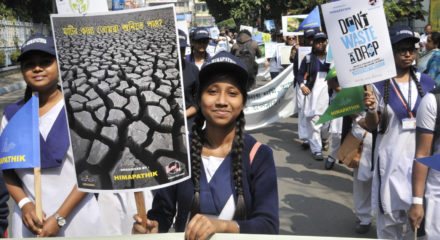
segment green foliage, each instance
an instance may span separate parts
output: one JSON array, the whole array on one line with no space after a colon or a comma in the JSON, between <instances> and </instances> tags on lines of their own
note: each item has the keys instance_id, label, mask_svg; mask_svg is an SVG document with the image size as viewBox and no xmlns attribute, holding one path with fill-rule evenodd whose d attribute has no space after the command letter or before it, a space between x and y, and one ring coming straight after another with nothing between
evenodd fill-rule
<instances>
[{"instance_id":1,"label":"green foliage","mask_svg":"<svg viewBox=\"0 0 440 240\"><path fill-rule=\"evenodd\" d=\"M7 18L7 20L15 21L19 20L24 22L45 23L49 23L50 19L49 14L53 13L52 10L52 0L2 0L0 4L0 18L5 17Z\"/></svg>"},{"instance_id":2,"label":"green foliage","mask_svg":"<svg viewBox=\"0 0 440 240\"><path fill-rule=\"evenodd\" d=\"M0 67L5 65L6 61L6 56L4 51L0 51Z\"/></svg>"},{"instance_id":3,"label":"green foliage","mask_svg":"<svg viewBox=\"0 0 440 240\"><path fill-rule=\"evenodd\" d=\"M229 19L224 20L218 23L217 22L217 26L220 28L224 28L223 27L228 29L232 29L236 28L236 25L233 18L229 18Z\"/></svg>"},{"instance_id":4,"label":"green foliage","mask_svg":"<svg viewBox=\"0 0 440 240\"><path fill-rule=\"evenodd\" d=\"M404 19L408 20L409 23L412 23L412 20L425 20L424 16L428 14L427 12L423 10L422 5L423 0L401 0L397 1L393 0L384 0L384 8L387 20L388 27L397 21Z\"/></svg>"},{"instance_id":5,"label":"green foliage","mask_svg":"<svg viewBox=\"0 0 440 240\"><path fill-rule=\"evenodd\" d=\"M204 0L207 4L210 13L216 20L217 23L230 18L233 18L237 26L242 25L248 25L255 26L259 14L261 11L261 20L268 19L274 19L279 28L281 24L281 16L288 15L307 14L313 10L318 5L330 2L330 0L257 0L253 1L245 0ZM422 9L422 4L423 0L384 0L384 8L388 23L388 25L399 20L406 19L410 22L413 20L424 20L427 12Z\"/></svg>"},{"instance_id":6,"label":"green foliage","mask_svg":"<svg viewBox=\"0 0 440 240\"><path fill-rule=\"evenodd\" d=\"M15 51L10 54L10 58L13 63L17 63L18 57L19 57L21 52L19 51L21 50L17 50Z\"/></svg>"}]
</instances>

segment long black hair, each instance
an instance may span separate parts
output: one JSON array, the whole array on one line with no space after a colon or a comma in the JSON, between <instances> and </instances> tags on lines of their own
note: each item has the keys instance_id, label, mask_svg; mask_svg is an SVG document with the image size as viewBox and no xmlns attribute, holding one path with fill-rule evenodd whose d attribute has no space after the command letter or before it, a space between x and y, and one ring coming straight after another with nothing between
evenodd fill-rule
<instances>
[{"instance_id":1,"label":"long black hair","mask_svg":"<svg viewBox=\"0 0 440 240\"><path fill-rule=\"evenodd\" d=\"M387 131L389 122L389 119L387 107L389 100L390 81L389 79L385 81L384 90L384 95L383 97L385 106L383 111L380 115L379 128L378 134L383 134ZM418 81L416 76L414 67L410 66L410 75L411 79L413 79L417 87L418 93L422 98L425 95L421 86L420 82ZM410 108L411 110L411 106L407 106Z\"/></svg>"},{"instance_id":2,"label":"long black hair","mask_svg":"<svg viewBox=\"0 0 440 240\"><path fill-rule=\"evenodd\" d=\"M244 147L244 137L245 118L242 110L240 114L237 118L235 124L235 133L231 149L231 160L232 158L231 166L237 197L237 202L233 220L242 220L246 219L246 208L243 195L243 186L242 179L243 175L242 166L242 154ZM192 130L191 149L190 148L191 156L191 165L192 179L194 186L194 196L191 208L190 220L195 215L200 212L200 182L202 163L201 155L203 147L207 142L204 131L202 128L205 122L205 118L200 110L199 112L198 110ZM224 79L234 79L234 77L226 73L220 73L210 76L210 80L202 81L197 95L199 107L201 100L201 94L210 83ZM243 97L243 103L245 106L247 95L246 91L241 84L238 84Z\"/></svg>"}]
</instances>

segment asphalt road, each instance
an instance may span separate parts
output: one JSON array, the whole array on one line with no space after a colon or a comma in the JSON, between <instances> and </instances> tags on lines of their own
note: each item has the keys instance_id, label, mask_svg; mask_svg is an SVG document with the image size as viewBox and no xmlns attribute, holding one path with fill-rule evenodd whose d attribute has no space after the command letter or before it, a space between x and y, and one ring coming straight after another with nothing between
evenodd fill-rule
<instances>
[{"instance_id":1,"label":"asphalt road","mask_svg":"<svg viewBox=\"0 0 440 240\"><path fill-rule=\"evenodd\" d=\"M278 178L280 225L280 234L289 235L325 236L344 237L376 238L374 222L369 233L362 235L355 233L356 219L353 209L352 186L352 170L337 163L332 171L324 170L324 162L315 161L309 151L303 150L297 138L297 118L292 117L280 121L261 129L248 132L263 143L271 147L274 153ZM0 96L0 111L2 116L4 107L13 102L21 99L24 93L24 89Z\"/></svg>"}]
</instances>

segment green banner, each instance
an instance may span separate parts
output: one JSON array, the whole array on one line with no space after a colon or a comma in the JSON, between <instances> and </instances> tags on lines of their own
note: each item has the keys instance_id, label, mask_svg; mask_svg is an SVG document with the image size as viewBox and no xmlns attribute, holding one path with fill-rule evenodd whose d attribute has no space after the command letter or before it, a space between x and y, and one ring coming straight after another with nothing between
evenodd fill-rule
<instances>
[{"instance_id":1,"label":"green banner","mask_svg":"<svg viewBox=\"0 0 440 240\"><path fill-rule=\"evenodd\" d=\"M364 91L362 86L358 86L360 87L346 88L342 89L336 96L327 109L316 124L320 124L331 120L336 118L353 114L358 113L365 109L365 107L363 103L363 99Z\"/></svg>"}]
</instances>

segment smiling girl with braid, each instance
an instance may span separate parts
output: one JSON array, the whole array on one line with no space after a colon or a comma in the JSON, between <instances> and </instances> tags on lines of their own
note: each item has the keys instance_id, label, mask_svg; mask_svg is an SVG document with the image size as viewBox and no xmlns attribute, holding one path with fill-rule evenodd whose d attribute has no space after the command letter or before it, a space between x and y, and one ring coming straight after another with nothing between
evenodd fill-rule
<instances>
[{"instance_id":1,"label":"smiling girl with braid","mask_svg":"<svg viewBox=\"0 0 440 240\"><path fill-rule=\"evenodd\" d=\"M260 144L252 137L244 133L245 120L243 111L247 96L246 89L247 73L246 68L239 59L226 52L219 52L209 64L203 67L199 75L200 85L198 96L199 111L193 126L191 138L191 169L192 179L186 181L168 188L159 190L156 194L153 203L153 208L148 213L147 229L141 226L141 219L135 216L134 232L143 233L166 232L170 229L177 209L177 214L175 222L175 231L180 232L185 231L185 239L205 239L215 233L251 233L274 234L279 232L278 197L276 174L272 151L269 147Z\"/></svg>"},{"instance_id":2,"label":"smiling girl with braid","mask_svg":"<svg viewBox=\"0 0 440 240\"><path fill-rule=\"evenodd\" d=\"M422 97L434 87L434 82L428 75L415 72L412 66L415 55L415 45L419 40L408 26L402 26L391 29L390 34L397 73L396 77L373 84L374 95L369 91L365 92L364 102L368 109L366 120L367 125L370 130L377 131L377 137L375 147L372 195L372 207L377 213L377 236L381 239L402 239L409 236L413 236L409 223L407 213L412 203L411 184L411 174L415 150L416 120L416 112Z\"/></svg>"}]
</instances>

